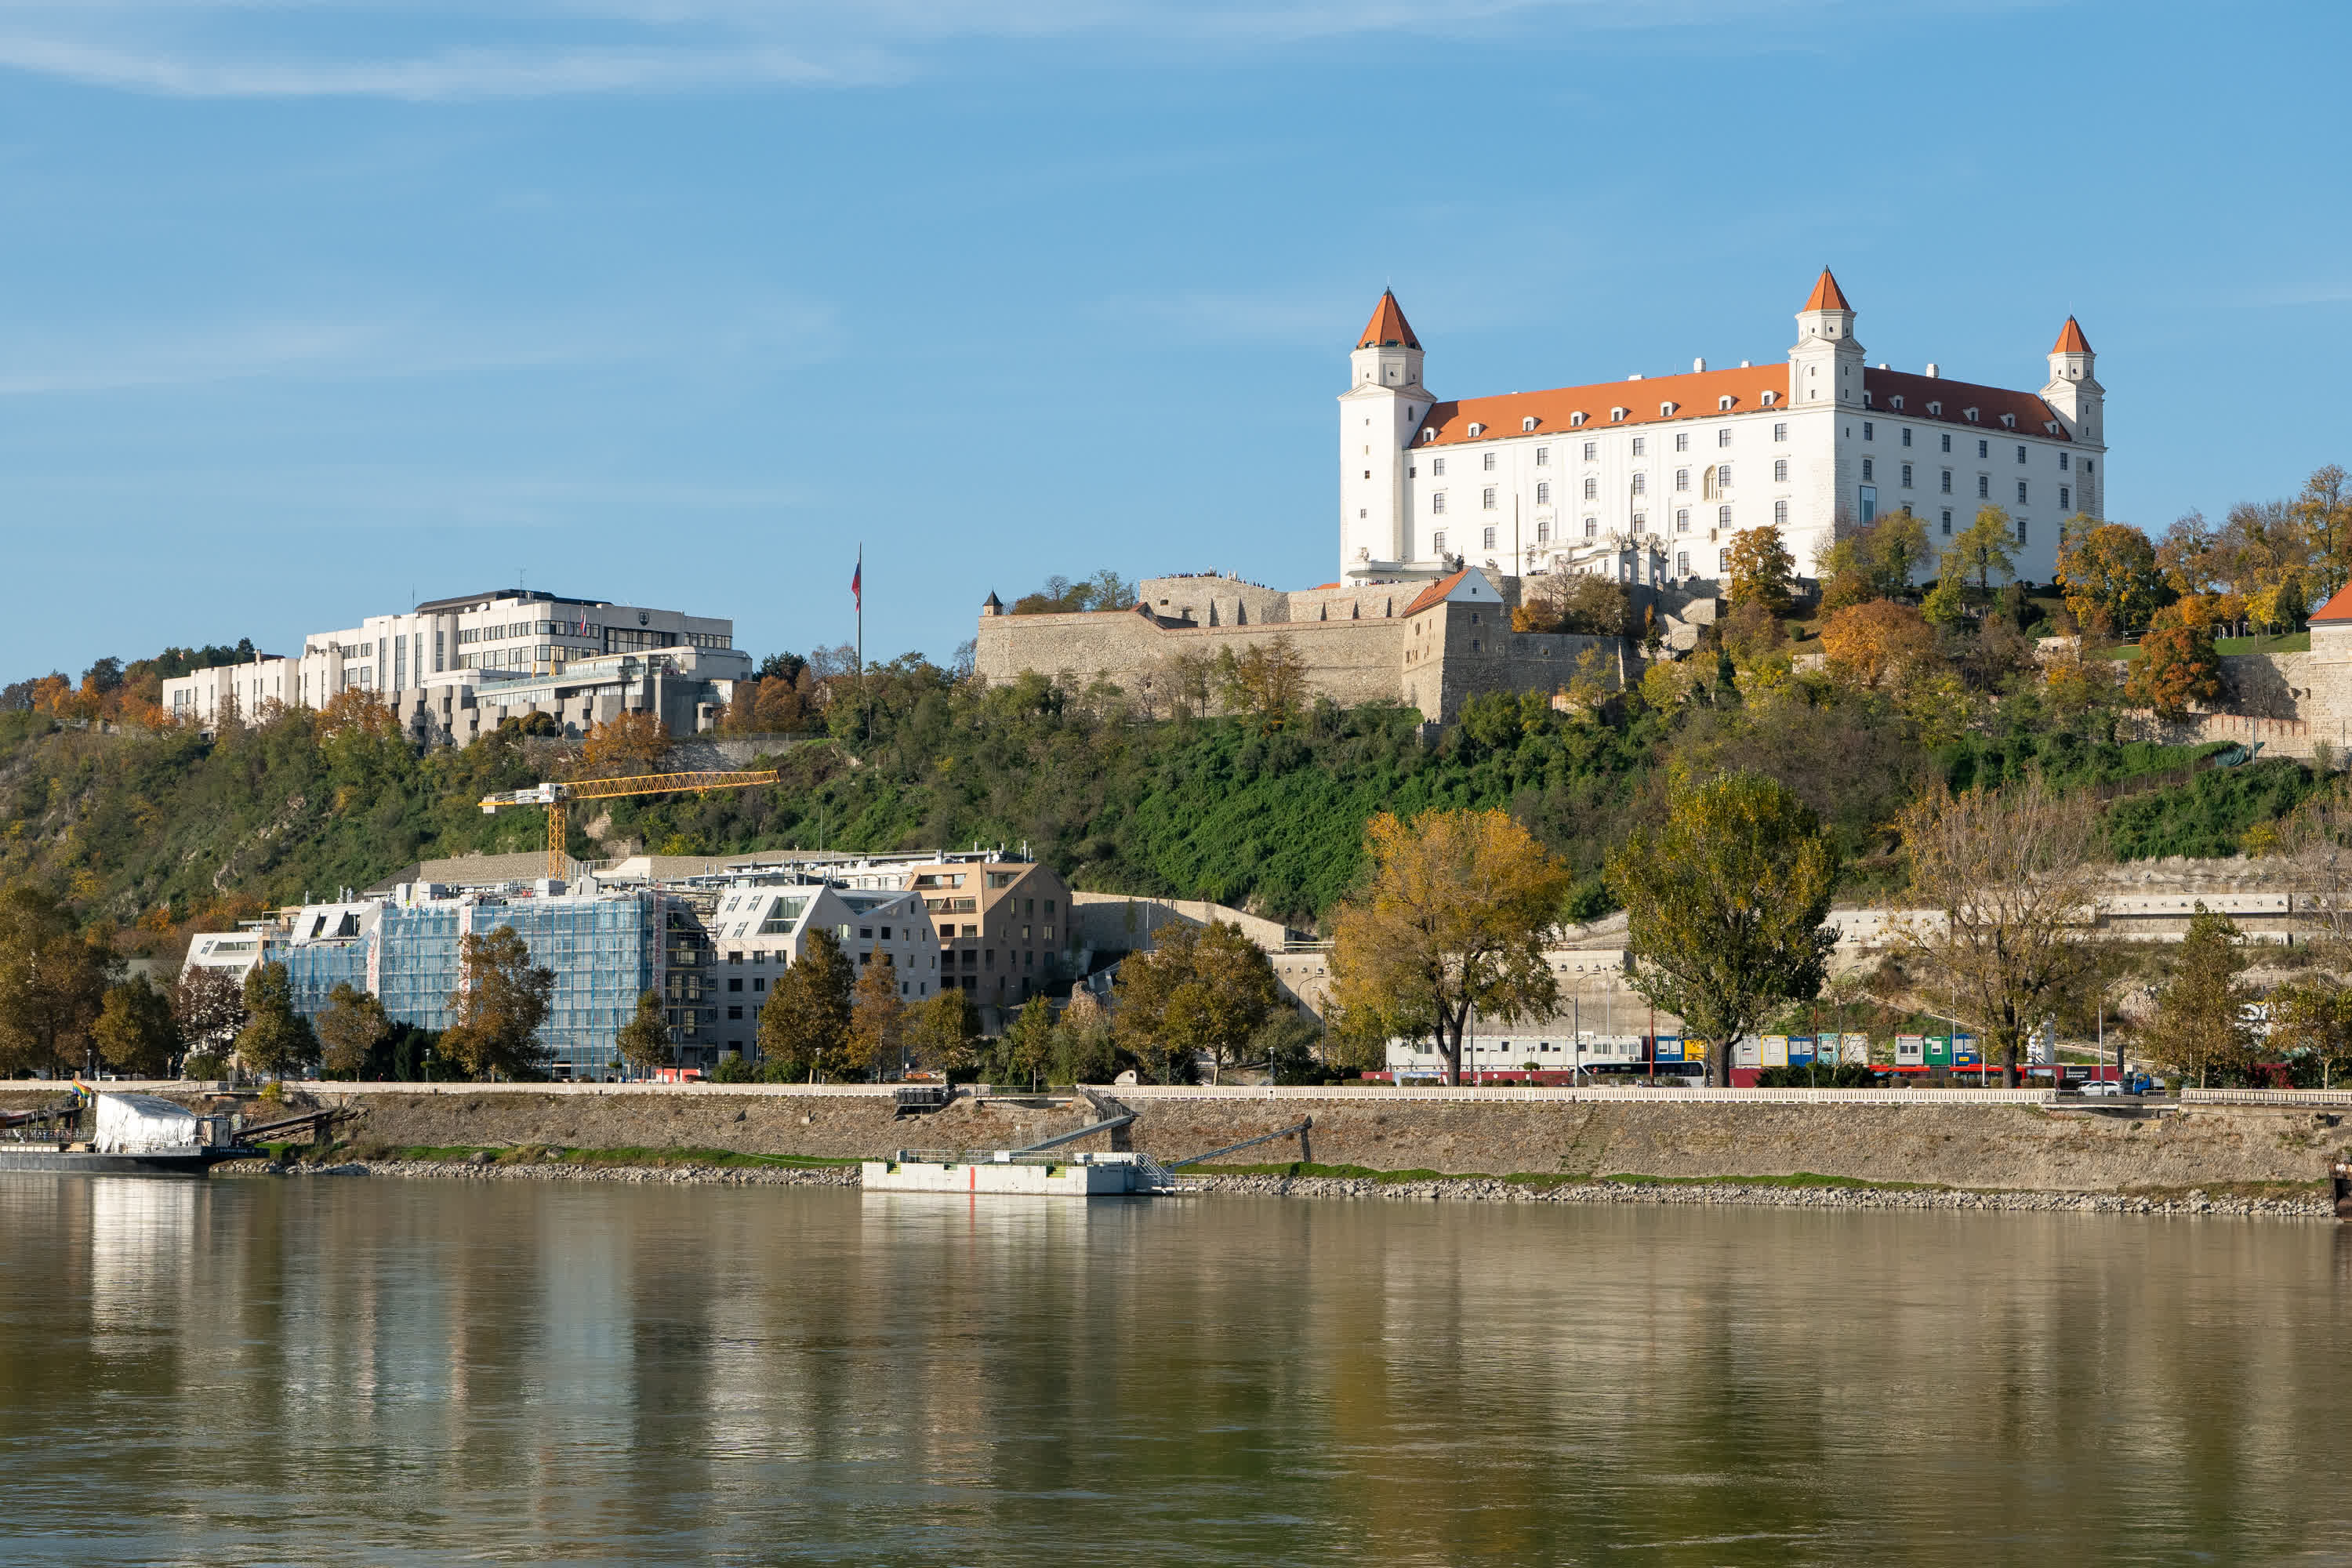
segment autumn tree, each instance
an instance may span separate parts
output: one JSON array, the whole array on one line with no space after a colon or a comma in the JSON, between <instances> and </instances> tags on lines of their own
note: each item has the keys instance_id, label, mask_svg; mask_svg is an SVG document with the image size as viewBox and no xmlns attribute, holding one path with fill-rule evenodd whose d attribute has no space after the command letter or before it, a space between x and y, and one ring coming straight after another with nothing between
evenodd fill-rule
<instances>
[{"instance_id":1,"label":"autumn tree","mask_svg":"<svg viewBox=\"0 0 2352 1568\"><path fill-rule=\"evenodd\" d=\"M323 742L348 735L377 740L395 737L399 732L398 719L390 707L373 691L353 686L333 695L313 717L313 732Z\"/></svg>"},{"instance_id":2,"label":"autumn tree","mask_svg":"<svg viewBox=\"0 0 2352 1568\"><path fill-rule=\"evenodd\" d=\"M623 1060L642 1074L649 1075L659 1068L671 1066L676 1059L669 1029L659 994L650 988L639 994L631 1019L616 1032L615 1046Z\"/></svg>"},{"instance_id":3,"label":"autumn tree","mask_svg":"<svg viewBox=\"0 0 2352 1568\"><path fill-rule=\"evenodd\" d=\"M2143 636L2125 689L2127 699L2147 708L2168 721L2184 722L2190 715L2192 705L2217 701L2223 688L2209 599L2188 598L2158 613L2149 630Z\"/></svg>"},{"instance_id":4,"label":"autumn tree","mask_svg":"<svg viewBox=\"0 0 2352 1568\"><path fill-rule=\"evenodd\" d=\"M844 1062L850 1037L855 981L853 968L833 931L813 927L805 940L804 950L772 984L768 1001L760 1015L758 1043L770 1078L786 1082L812 1079L815 1073L838 1070Z\"/></svg>"},{"instance_id":5,"label":"autumn tree","mask_svg":"<svg viewBox=\"0 0 2352 1568\"><path fill-rule=\"evenodd\" d=\"M1864 690L1900 686L1910 671L1934 663L1937 654L1936 635L1916 608L1884 598L1850 605L1835 613L1823 626L1820 638L1829 669L1842 679Z\"/></svg>"},{"instance_id":6,"label":"autumn tree","mask_svg":"<svg viewBox=\"0 0 2352 1568\"><path fill-rule=\"evenodd\" d=\"M1832 611L1878 599L1892 599L1909 591L1915 574L1931 560L1929 541L1925 523L1906 508L1882 515L1868 525L1839 531L1822 555L1819 565L1826 579L1822 607Z\"/></svg>"},{"instance_id":7,"label":"autumn tree","mask_svg":"<svg viewBox=\"0 0 2352 1568\"><path fill-rule=\"evenodd\" d=\"M459 942L459 989L446 999L453 1022L442 1036L441 1053L477 1079L497 1074L511 1078L531 1077L542 1068L547 1052L537 1036L551 1004L554 971L531 963L527 942L510 926L501 926L486 934L464 933Z\"/></svg>"},{"instance_id":8,"label":"autumn tree","mask_svg":"<svg viewBox=\"0 0 2352 1568\"><path fill-rule=\"evenodd\" d=\"M2086 795L2061 796L2037 779L2000 789L1956 795L1940 783L1904 810L1897 823L1911 871L1910 900L1927 916L1898 928L1898 942L1916 961L1928 994L1969 1016L2013 1088L2025 1039L2093 977L2100 962L2092 866L2099 829L2095 804Z\"/></svg>"},{"instance_id":9,"label":"autumn tree","mask_svg":"<svg viewBox=\"0 0 2352 1568\"><path fill-rule=\"evenodd\" d=\"M236 1053L248 1070L262 1077L282 1077L318 1057L318 1038L310 1024L295 1008L290 973L283 962L262 963L246 973L242 994L248 1021L236 1037Z\"/></svg>"},{"instance_id":10,"label":"autumn tree","mask_svg":"<svg viewBox=\"0 0 2352 1568\"><path fill-rule=\"evenodd\" d=\"M107 989L93 1031L101 1058L110 1066L136 1078L159 1078L167 1073L182 1042L168 993L153 985L144 974L137 974Z\"/></svg>"},{"instance_id":11,"label":"autumn tree","mask_svg":"<svg viewBox=\"0 0 2352 1568\"><path fill-rule=\"evenodd\" d=\"M899 983L893 961L886 954L879 954L859 973L853 989L848 1052L849 1064L876 1079L899 1069L904 1047L907 1007L898 996Z\"/></svg>"},{"instance_id":12,"label":"autumn tree","mask_svg":"<svg viewBox=\"0 0 2352 1568\"><path fill-rule=\"evenodd\" d=\"M1108 1083L1119 1070L1115 1031L1108 1012L1092 993L1081 987L1075 992L1057 1022L1053 1050L1053 1081L1074 1084Z\"/></svg>"},{"instance_id":13,"label":"autumn tree","mask_svg":"<svg viewBox=\"0 0 2352 1568\"><path fill-rule=\"evenodd\" d=\"M364 1070L373 1052L392 1034L392 1024L379 997L347 982L338 982L331 990L327 1004L312 1022L320 1045L321 1070L353 1079Z\"/></svg>"},{"instance_id":14,"label":"autumn tree","mask_svg":"<svg viewBox=\"0 0 2352 1568\"><path fill-rule=\"evenodd\" d=\"M1217 668L1221 694L1227 708L1253 719L1261 733L1271 733L1294 721L1304 707L1307 694L1307 666L1289 633L1283 633L1252 645L1237 657L1228 647L1220 653Z\"/></svg>"},{"instance_id":15,"label":"autumn tree","mask_svg":"<svg viewBox=\"0 0 2352 1568\"><path fill-rule=\"evenodd\" d=\"M2269 997L2270 1045L2282 1054L2301 1054L2320 1068L2322 1089L2331 1088L2352 1058L2352 990L2330 977L2306 977L2280 989Z\"/></svg>"},{"instance_id":16,"label":"autumn tree","mask_svg":"<svg viewBox=\"0 0 2352 1568\"><path fill-rule=\"evenodd\" d=\"M193 965L184 970L171 989L171 1005L183 1037L190 1050L209 1050L226 1047L244 1026L247 1018L239 977L226 969Z\"/></svg>"},{"instance_id":17,"label":"autumn tree","mask_svg":"<svg viewBox=\"0 0 2352 1568\"><path fill-rule=\"evenodd\" d=\"M1780 783L1750 772L1733 772L1676 787L1663 824L1637 828L1608 863L1604 875L1626 908L1633 989L1683 1020L1686 1036L1708 1042L1708 1082L1727 1087L1732 1047L1782 1005L1809 1000L1820 991L1838 932L1825 924L1838 865L1815 813Z\"/></svg>"},{"instance_id":18,"label":"autumn tree","mask_svg":"<svg viewBox=\"0 0 2352 1568\"><path fill-rule=\"evenodd\" d=\"M102 1007L112 955L101 940L78 931L69 910L58 898L39 888L21 884L0 893L0 1076L13 1076L31 1070L69 1071L85 1066L95 1045L93 1031Z\"/></svg>"},{"instance_id":19,"label":"autumn tree","mask_svg":"<svg viewBox=\"0 0 2352 1568\"><path fill-rule=\"evenodd\" d=\"M2269 856L2283 863L2284 878L2303 926L2302 940L2330 964L2352 965L2352 780L2339 775L2319 792L2303 801L2279 826L2268 844Z\"/></svg>"},{"instance_id":20,"label":"autumn tree","mask_svg":"<svg viewBox=\"0 0 2352 1568\"><path fill-rule=\"evenodd\" d=\"M1382 811L1366 827L1367 879L1332 915L1331 999L1345 1029L1360 1040L1433 1037L1449 1085L1460 1081L1464 1037L1473 1019L1499 1024L1548 1016L1558 1001L1558 984L1543 951L1570 883L1570 875L1527 829L1500 810L1452 811L1433 808L1406 820Z\"/></svg>"},{"instance_id":21,"label":"autumn tree","mask_svg":"<svg viewBox=\"0 0 2352 1568\"><path fill-rule=\"evenodd\" d=\"M1254 1032L1278 1003L1279 991L1269 959L1234 923L1213 921L1204 927L1173 923L1156 931L1152 949L1124 960L1117 973L1114 1014L1118 1032L1139 1058L1158 1064L1160 1076L1168 1081L1189 1081L1192 1063L1202 1053L1212 1058L1213 1074L1238 1056Z\"/></svg>"},{"instance_id":22,"label":"autumn tree","mask_svg":"<svg viewBox=\"0 0 2352 1568\"><path fill-rule=\"evenodd\" d=\"M1725 596L1733 609L1753 603L1775 616L1787 614L1791 603L1791 581L1796 564L1777 527L1768 525L1735 532L1730 547L1728 581Z\"/></svg>"},{"instance_id":23,"label":"autumn tree","mask_svg":"<svg viewBox=\"0 0 2352 1568\"><path fill-rule=\"evenodd\" d=\"M583 764L591 772L619 776L656 771L672 749L672 737L658 715L650 712L625 710L592 728L583 747Z\"/></svg>"},{"instance_id":24,"label":"autumn tree","mask_svg":"<svg viewBox=\"0 0 2352 1568\"><path fill-rule=\"evenodd\" d=\"M1629 636L1640 629L1633 624L1630 597L1624 587L1611 578L1590 573L1556 572L1524 580L1529 585L1521 604L1512 610L1512 626L1515 631L1559 635Z\"/></svg>"},{"instance_id":25,"label":"autumn tree","mask_svg":"<svg viewBox=\"0 0 2352 1568\"><path fill-rule=\"evenodd\" d=\"M2315 471L2290 506L2292 517L2308 540L2314 569L2315 597L2324 600L2352 579L2352 479L2341 465L2328 464Z\"/></svg>"},{"instance_id":26,"label":"autumn tree","mask_svg":"<svg viewBox=\"0 0 2352 1568\"><path fill-rule=\"evenodd\" d=\"M2168 979L2155 996L2153 1011L2138 1029L2142 1047L2168 1070L2185 1077L2194 1073L2197 1086L2203 1089L2212 1069L2241 1068L2251 1061L2256 1038L2247 1015L2252 994L2241 979L2247 961L2238 927L2224 915L2209 910L2200 900L2196 903L2188 931L2173 953Z\"/></svg>"},{"instance_id":27,"label":"autumn tree","mask_svg":"<svg viewBox=\"0 0 2352 1568\"><path fill-rule=\"evenodd\" d=\"M2140 530L2116 522L2068 530L2058 554L2058 579L2067 607L2086 634L2101 636L2129 632L2146 625L2167 593L2155 546Z\"/></svg>"},{"instance_id":28,"label":"autumn tree","mask_svg":"<svg viewBox=\"0 0 2352 1568\"><path fill-rule=\"evenodd\" d=\"M917 1003L910 1011L905 1026L905 1042L917 1065L952 1074L969 1070L974 1061L976 1043L982 1035L978 1011L967 992L951 986Z\"/></svg>"},{"instance_id":29,"label":"autumn tree","mask_svg":"<svg viewBox=\"0 0 2352 1568\"><path fill-rule=\"evenodd\" d=\"M1946 555L1946 576L1976 574L1979 591L1989 591L1990 579L1995 574L2006 580L2014 574L2015 544L2013 526L2008 513L1998 505L1990 503L1979 509L1973 522L1954 540ZM1955 573L1948 569L1956 565L1958 570Z\"/></svg>"}]
</instances>

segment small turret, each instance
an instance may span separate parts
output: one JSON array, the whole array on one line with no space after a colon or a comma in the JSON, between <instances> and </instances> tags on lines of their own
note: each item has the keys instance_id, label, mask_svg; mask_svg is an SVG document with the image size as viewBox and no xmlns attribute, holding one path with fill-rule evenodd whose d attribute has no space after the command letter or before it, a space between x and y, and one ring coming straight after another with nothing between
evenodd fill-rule
<instances>
[{"instance_id":1,"label":"small turret","mask_svg":"<svg viewBox=\"0 0 2352 1568\"><path fill-rule=\"evenodd\" d=\"M1790 349L1791 380L1789 396L1791 404L1831 403L1853 406L1861 405L1864 365L1863 346L1853 337L1856 313L1826 265L1796 319L1800 331L1799 342Z\"/></svg>"},{"instance_id":2,"label":"small turret","mask_svg":"<svg viewBox=\"0 0 2352 1568\"><path fill-rule=\"evenodd\" d=\"M981 614L983 618L1000 616L1004 614L1004 608L998 595L992 589L982 606Z\"/></svg>"}]
</instances>

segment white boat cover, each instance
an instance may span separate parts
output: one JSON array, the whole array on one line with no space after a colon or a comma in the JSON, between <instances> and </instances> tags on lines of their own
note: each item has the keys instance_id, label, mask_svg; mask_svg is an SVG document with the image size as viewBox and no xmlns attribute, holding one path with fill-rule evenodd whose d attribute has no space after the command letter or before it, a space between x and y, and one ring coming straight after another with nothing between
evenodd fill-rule
<instances>
[{"instance_id":1,"label":"white boat cover","mask_svg":"<svg viewBox=\"0 0 2352 1568\"><path fill-rule=\"evenodd\" d=\"M149 1095L102 1093L96 1095L95 1148L100 1152L131 1153L193 1152L198 1145L198 1118L192 1112L161 1097Z\"/></svg>"}]
</instances>

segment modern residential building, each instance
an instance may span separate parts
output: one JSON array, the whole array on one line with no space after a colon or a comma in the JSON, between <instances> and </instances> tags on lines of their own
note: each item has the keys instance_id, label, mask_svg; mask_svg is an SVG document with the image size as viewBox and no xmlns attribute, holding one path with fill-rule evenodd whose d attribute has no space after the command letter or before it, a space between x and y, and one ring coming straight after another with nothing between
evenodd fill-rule
<instances>
[{"instance_id":1,"label":"modern residential building","mask_svg":"<svg viewBox=\"0 0 2352 1568\"><path fill-rule=\"evenodd\" d=\"M1699 359L1690 372L1465 399L1439 399L1423 384L1423 350L1392 293L1382 295L1351 356L1351 387L1340 396L1340 578L1353 584L1443 575L1465 563L1502 574L1596 570L1637 584L1719 578L1735 532L1776 525L1802 574L1811 574L1838 530L1906 509L1927 522L1932 541L1966 530L1982 506L1999 504L2011 518L2021 578L2052 579L2060 526L2074 516L2102 517L2106 440L2094 353L2080 325L2069 316L2047 356L2049 380L2038 392L1993 386L1867 363L1853 308L1826 268L1801 310L1787 361L1713 368Z\"/></svg>"},{"instance_id":2,"label":"modern residential building","mask_svg":"<svg viewBox=\"0 0 2352 1568\"><path fill-rule=\"evenodd\" d=\"M874 964L887 963L896 973L900 1000L911 1005L936 994L942 984L934 928L921 899L910 893L842 886L792 872L756 872L697 879L696 891L714 900L705 919L711 946L717 1015L707 1030L719 1052L738 1052L748 1061L756 1050L759 1019L772 984L791 964L805 955L813 932L829 931L861 976Z\"/></svg>"},{"instance_id":3,"label":"modern residential building","mask_svg":"<svg viewBox=\"0 0 2352 1568\"><path fill-rule=\"evenodd\" d=\"M420 743L466 744L506 718L543 711L574 735L625 710L656 713L676 736L690 735L713 725L737 681L751 677L752 661L733 647L731 620L506 588L422 604L410 612L366 617L359 626L306 637L300 654L205 669L164 681L161 701L174 715L207 724L229 709L250 715L268 702L319 708L347 689L373 692L394 710L404 730Z\"/></svg>"}]
</instances>

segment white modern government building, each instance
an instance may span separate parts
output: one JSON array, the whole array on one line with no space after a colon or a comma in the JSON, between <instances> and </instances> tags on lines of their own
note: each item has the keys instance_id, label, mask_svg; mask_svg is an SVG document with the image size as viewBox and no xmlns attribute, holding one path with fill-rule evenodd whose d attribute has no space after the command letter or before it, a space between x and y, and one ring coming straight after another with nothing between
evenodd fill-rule
<instances>
[{"instance_id":1,"label":"white modern government building","mask_svg":"<svg viewBox=\"0 0 2352 1568\"><path fill-rule=\"evenodd\" d=\"M1801 574L1811 574L1837 531L1906 508L1927 522L1932 544L1967 529L1983 505L1999 504L2011 519L2021 579L2052 580L2061 522L2074 516L2102 517L2105 454L2101 389L2085 334L2070 316L2048 355L2049 382L2037 392L2000 388L1869 363L1854 331L1856 313L1826 268L1797 316L1798 334L1785 362L1711 369L1702 359L1687 373L1460 400L1436 399L1423 384L1423 351L1392 294L1384 294L1351 356L1351 388L1340 396L1341 580L1357 584L1442 574L1465 563L1507 575L1593 571L1643 584L1720 577L1735 531L1777 525Z\"/></svg>"},{"instance_id":2,"label":"white modern government building","mask_svg":"<svg viewBox=\"0 0 2352 1568\"><path fill-rule=\"evenodd\" d=\"M658 713L675 734L690 735L713 723L737 681L752 674L750 658L732 647L732 620L515 589L430 601L405 612L367 617L355 628L309 635L299 655L204 669L163 682L162 704L177 717L207 725L230 710L250 716L268 703L320 708L347 689L372 692L391 707L411 738L428 743L467 743L507 717L545 711L567 732L580 733L625 710Z\"/></svg>"}]
</instances>

